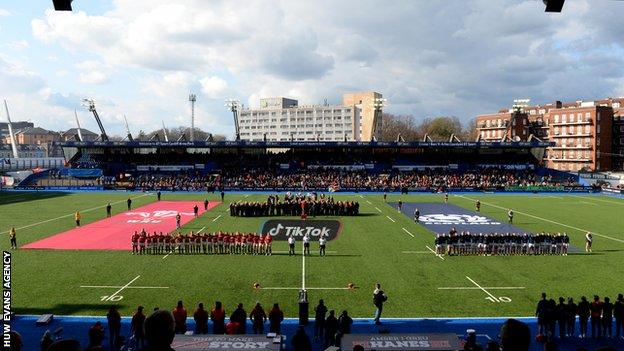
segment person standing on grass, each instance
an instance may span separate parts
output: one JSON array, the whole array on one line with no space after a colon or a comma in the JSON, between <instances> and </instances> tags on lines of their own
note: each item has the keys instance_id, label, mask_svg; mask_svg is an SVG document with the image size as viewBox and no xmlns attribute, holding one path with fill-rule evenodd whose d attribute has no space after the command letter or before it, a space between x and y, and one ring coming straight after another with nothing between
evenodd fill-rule
<instances>
[{"instance_id":1,"label":"person standing on grass","mask_svg":"<svg viewBox=\"0 0 624 351\"><path fill-rule=\"evenodd\" d=\"M587 232L585 236L585 251L588 252L592 252L593 236L591 232Z\"/></svg>"},{"instance_id":2,"label":"person standing on grass","mask_svg":"<svg viewBox=\"0 0 624 351\"><path fill-rule=\"evenodd\" d=\"M279 335L281 334L281 324L284 318L284 314L279 307L278 303L275 303L272 308L268 315L269 323L270 323L270 327L269 331L272 333L275 333Z\"/></svg>"},{"instance_id":3,"label":"person standing on grass","mask_svg":"<svg viewBox=\"0 0 624 351\"><path fill-rule=\"evenodd\" d=\"M266 322L267 316L263 308L258 301L255 306L249 315L249 318L252 323L253 333L256 334L264 334L264 322Z\"/></svg>"},{"instance_id":4,"label":"person standing on grass","mask_svg":"<svg viewBox=\"0 0 624 351\"><path fill-rule=\"evenodd\" d=\"M172 314L174 318L175 324L175 334L182 334L186 333L187 329L186 321L187 319L187 312L183 305L183 303L180 299L177 304L177 306L173 309Z\"/></svg>"},{"instance_id":5,"label":"person standing on grass","mask_svg":"<svg viewBox=\"0 0 624 351\"><path fill-rule=\"evenodd\" d=\"M206 198L203 203L204 207L204 210L207 210L208 208L209 202Z\"/></svg>"},{"instance_id":6,"label":"person standing on grass","mask_svg":"<svg viewBox=\"0 0 624 351\"><path fill-rule=\"evenodd\" d=\"M329 315L325 321L325 334L324 347L332 346L336 346L336 335L338 331L338 320L335 316L335 311L330 309Z\"/></svg>"},{"instance_id":7,"label":"person standing on grass","mask_svg":"<svg viewBox=\"0 0 624 351\"><path fill-rule=\"evenodd\" d=\"M16 232L15 228L13 227L9 230L10 243L12 249L17 249Z\"/></svg>"},{"instance_id":8,"label":"person standing on grass","mask_svg":"<svg viewBox=\"0 0 624 351\"><path fill-rule=\"evenodd\" d=\"M237 334L245 334L246 332L246 323L247 315L242 303L239 303L236 310L232 313L230 317L230 321L237 324L237 331L236 329Z\"/></svg>"},{"instance_id":9,"label":"person standing on grass","mask_svg":"<svg viewBox=\"0 0 624 351\"><path fill-rule=\"evenodd\" d=\"M160 189L157 193L157 201L161 201L161 192Z\"/></svg>"},{"instance_id":10,"label":"person standing on grass","mask_svg":"<svg viewBox=\"0 0 624 351\"><path fill-rule=\"evenodd\" d=\"M225 311L222 307L222 303L216 300L215 305L210 314L210 318L213 323L213 334L225 334Z\"/></svg>"},{"instance_id":11,"label":"person standing on grass","mask_svg":"<svg viewBox=\"0 0 624 351\"><path fill-rule=\"evenodd\" d=\"M481 204L480 200L477 200L475 204L475 206L476 212L480 212Z\"/></svg>"},{"instance_id":12,"label":"person standing on grass","mask_svg":"<svg viewBox=\"0 0 624 351\"><path fill-rule=\"evenodd\" d=\"M603 302L599 300L599 296L594 295L594 301L590 305L591 317L590 319L592 331L592 338L601 337L602 331L601 327L602 325L602 321L601 319Z\"/></svg>"},{"instance_id":13,"label":"person standing on grass","mask_svg":"<svg viewBox=\"0 0 624 351\"><path fill-rule=\"evenodd\" d=\"M447 194L446 192L444 198L444 203L447 204L448 204L449 196L448 192Z\"/></svg>"},{"instance_id":14,"label":"person standing on grass","mask_svg":"<svg viewBox=\"0 0 624 351\"><path fill-rule=\"evenodd\" d=\"M417 223L419 223L420 212L418 208L416 208L414 212L414 221Z\"/></svg>"},{"instance_id":15,"label":"person standing on grass","mask_svg":"<svg viewBox=\"0 0 624 351\"><path fill-rule=\"evenodd\" d=\"M546 317L546 313L548 301L546 297L546 293L541 293L541 300L538 302L535 314L537 318L538 331L538 335L545 335L547 328Z\"/></svg>"},{"instance_id":16,"label":"person standing on grass","mask_svg":"<svg viewBox=\"0 0 624 351\"><path fill-rule=\"evenodd\" d=\"M399 200L397 206L397 212L400 213L401 213L403 204L402 200Z\"/></svg>"},{"instance_id":17,"label":"person standing on grass","mask_svg":"<svg viewBox=\"0 0 624 351\"><path fill-rule=\"evenodd\" d=\"M224 201L225 194L223 190L220 192L221 202L225 202Z\"/></svg>"},{"instance_id":18,"label":"person standing on grass","mask_svg":"<svg viewBox=\"0 0 624 351\"><path fill-rule=\"evenodd\" d=\"M177 213L175 218L176 222L176 229L180 229L181 225L181 217L180 213Z\"/></svg>"},{"instance_id":19,"label":"person standing on grass","mask_svg":"<svg viewBox=\"0 0 624 351\"><path fill-rule=\"evenodd\" d=\"M569 297L568 300L566 307L566 312L567 326L566 331L568 336L570 337L574 337L575 335L575 326L576 316L578 313L578 307L574 302L573 298Z\"/></svg>"},{"instance_id":20,"label":"person standing on grass","mask_svg":"<svg viewBox=\"0 0 624 351\"><path fill-rule=\"evenodd\" d=\"M195 332L195 334L207 334L208 332L208 313L204 308L204 307L203 303L199 303L198 307L195 311L193 315L194 320L196 325Z\"/></svg>"},{"instance_id":21,"label":"person standing on grass","mask_svg":"<svg viewBox=\"0 0 624 351\"><path fill-rule=\"evenodd\" d=\"M308 234L306 233L303 237L303 255L310 255L310 238Z\"/></svg>"},{"instance_id":22,"label":"person standing on grass","mask_svg":"<svg viewBox=\"0 0 624 351\"><path fill-rule=\"evenodd\" d=\"M146 317L143 313L144 306L138 306L137 310L132 318L131 325L131 329L134 336L135 342L137 349L143 348L145 343L145 337L144 324Z\"/></svg>"},{"instance_id":23,"label":"person standing on grass","mask_svg":"<svg viewBox=\"0 0 624 351\"><path fill-rule=\"evenodd\" d=\"M588 320L591 314L590 305L585 296L582 296L580 301L578 305L579 325L579 334L580 338L587 338L587 330Z\"/></svg>"},{"instance_id":24,"label":"person standing on grass","mask_svg":"<svg viewBox=\"0 0 624 351\"><path fill-rule=\"evenodd\" d=\"M382 291L380 283L376 283L374 292L373 293L373 303L376 308L374 320L376 325L377 325L381 324L380 319L383 309L383 304L387 301L387 297L383 290Z\"/></svg>"},{"instance_id":25,"label":"person standing on grass","mask_svg":"<svg viewBox=\"0 0 624 351\"><path fill-rule=\"evenodd\" d=\"M289 252L289 256L296 255L295 250L295 239L293 235L290 235L288 238Z\"/></svg>"},{"instance_id":26,"label":"person standing on grass","mask_svg":"<svg viewBox=\"0 0 624 351\"><path fill-rule=\"evenodd\" d=\"M324 257L326 254L326 244L327 240L324 235L321 235L319 239L319 255L320 257Z\"/></svg>"},{"instance_id":27,"label":"person standing on grass","mask_svg":"<svg viewBox=\"0 0 624 351\"><path fill-rule=\"evenodd\" d=\"M127 209L128 211L132 209L132 200L133 199L129 198L127 200Z\"/></svg>"},{"instance_id":28,"label":"person standing on grass","mask_svg":"<svg viewBox=\"0 0 624 351\"><path fill-rule=\"evenodd\" d=\"M386 201L387 203L387 193L384 192L383 197L384 204Z\"/></svg>"},{"instance_id":29,"label":"person standing on grass","mask_svg":"<svg viewBox=\"0 0 624 351\"><path fill-rule=\"evenodd\" d=\"M608 338L612 338L613 313L613 309L614 305L610 301L609 297L604 297L604 301L602 311L602 317L603 337Z\"/></svg>"},{"instance_id":30,"label":"person standing on grass","mask_svg":"<svg viewBox=\"0 0 624 351\"><path fill-rule=\"evenodd\" d=\"M622 334L620 333L624 331L624 295L620 293L618 296L617 300L614 305L613 309L613 313L615 318L616 338L619 339Z\"/></svg>"},{"instance_id":31,"label":"person standing on grass","mask_svg":"<svg viewBox=\"0 0 624 351\"><path fill-rule=\"evenodd\" d=\"M111 350L117 350L116 344L118 346L120 336L121 326L121 317L115 305L110 307L110 308L107 314L108 327L109 331L109 344Z\"/></svg>"},{"instance_id":32,"label":"person standing on grass","mask_svg":"<svg viewBox=\"0 0 624 351\"><path fill-rule=\"evenodd\" d=\"M111 213L112 207L111 203L109 202L106 207L106 217L109 218L111 217Z\"/></svg>"},{"instance_id":33,"label":"person standing on grass","mask_svg":"<svg viewBox=\"0 0 624 351\"><path fill-rule=\"evenodd\" d=\"M81 215L79 211L76 211L75 214L75 219L76 227L80 227Z\"/></svg>"},{"instance_id":34,"label":"person standing on grass","mask_svg":"<svg viewBox=\"0 0 624 351\"><path fill-rule=\"evenodd\" d=\"M194 216L196 219L198 216L199 206L198 208L197 204L195 204L193 208Z\"/></svg>"},{"instance_id":35,"label":"person standing on grass","mask_svg":"<svg viewBox=\"0 0 624 351\"><path fill-rule=\"evenodd\" d=\"M508 222L509 224L513 224L513 220L514 214L513 210L509 209L507 213L508 217Z\"/></svg>"},{"instance_id":36,"label":"person standing on grass","mask_svg":"<svg viewBox=\"0 0 624 351\"><path fill-rule=\"evenodd\" d=\"M314 336L314 340L324 340L325 320L327 312L327 308L324 304L324 300L320 299L318 304L315 308L315 315Z\"/></svg>"}]
</instances>

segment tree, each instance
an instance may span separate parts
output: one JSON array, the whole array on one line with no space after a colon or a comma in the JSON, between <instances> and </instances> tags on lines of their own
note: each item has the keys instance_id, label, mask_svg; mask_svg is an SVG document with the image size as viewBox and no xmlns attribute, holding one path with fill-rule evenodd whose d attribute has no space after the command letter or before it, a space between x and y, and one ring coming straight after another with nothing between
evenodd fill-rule
<instances>
[{"instance_id":1,"label":"tree","mask_svg":"<svg viewBox=\"0 0 624 351\"><path fill-rule=\"evenodd\" d=\"M440 141L448 141L453 133L454 134L459 137L462 133L463 128L461 123L458 118L453 116L449 117L442 116L440 117L436 117L432 119L428 118L424 120L420 127L421 133L429 135L433 140Z\"/></svg>"},{"instance_id":2,"label":"tree","mask_svg":"<svg viewBox=\"0 0 624 351\"><path fill-rule=\"evenodd\" d=\"M414 117L410 115L395 115L384 113L382 118L381 141L395 141L398 135L401 134L405 141L414 141L418 140L422 137L419 131Z\"/></svg>"}]
</instances>

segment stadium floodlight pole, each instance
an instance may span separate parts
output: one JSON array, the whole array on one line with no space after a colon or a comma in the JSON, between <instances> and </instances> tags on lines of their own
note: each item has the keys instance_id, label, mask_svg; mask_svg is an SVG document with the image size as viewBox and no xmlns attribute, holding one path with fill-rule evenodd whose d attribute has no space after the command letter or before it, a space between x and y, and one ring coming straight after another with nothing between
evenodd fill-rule
<instances>
[{"instance_id":1,"label":"stadium floodlight pole","mask_svg":"<svg viewBox=\"0 0 624 351\"><path fill-rule=\"evenodd\" d=\"M10 120L10 115L7 102L5 98L4 102L6 114L6 116L8 124L9 135L11 143L12 151L14 159L15 158L19 158L15 136L13 132L11 118Z\"/></svg>"},{"instance_id":2,"label":"stadium floodlight pole","mask_svg":"<svg viewBox=\"0 0 624 351\"><path fill-rule=\"evenodd\" d=\"M165 142L169 142L169 140L166 128L164 123L164 119L162 122L164 138Z\"/></svg>"},{"instance_id":3,"label":"stadium floodlight pole","mask_svg":"<svg viewBox=\"0 0 624 351\"><path fill-rule=\"evenodd\" d=\"M382 126L382 114L383 108L387 106L387 99L383 98L374 98L372 104L374 111L374 121L372 135L378 138L380 137L379 133L381 132Z\"/></svg>"},{"instance_id":4,"label":"stadium floodlight pole","mask_svg":"<svg viewBox=\"0 0 624 351\"><path fill-rule=\"evenodd\" d=\"M191 104L191 120L190 139L191 142L195 141L194 136L194 129L195 129L194 125L195 113L195 109L196 95L194 94L190 94L189 97L189 101Z\"/></svg>"},{"instance_id":5,"label":"stadium floodlight pole","mask_svg":"<svg viewBox=\"0 0 624 351\"><path fill-rule=\"evenodd\" d=\"M77 126L77 132L79 141L84 141L81 131L81 128L79 120L77 113L77 109L76 108L74 112L75 114L75 118Z\"/></svg>"},{"instance_id":6,"label":"stadium floodlight pole","mask_svg":"<svg viewBox=\"0 0 624 351\"><path fill-rule=\"evenodd\" d=\"M127 137L129 141L133 141L133 138L131 132L130 133L128 122L125 114L123 115L126 129Z\"/></svg>"},{"instance_id":7,"label":"stadium floodlight pole","mask_svg":"<svg viewBox=\"0 0 624 351\"><path fill-rule=\"evenodd\" d=\"M83 106L87 107L89 111L93 113L94 117L95 118L101 133L100 138L101 136L101 141L109 141L109 139L106 133L103 125L100 119L95 106L95 100L91 99L84 98L83 100L82 98Z\"/></svg>"},{"instance_id":8,"label":"stadium floodlight pole","mask_svg":"<svg viewBox=\"0 0 624 351\"><path fill-rule=\"evenodd\" d=\"M238 119L240 107L240 101L233 99L227 99L226 102L225 106L228 107L233 114L235 129L235 139L236 141L240 141L240 135Z\"/></svg>"}]
</instances>

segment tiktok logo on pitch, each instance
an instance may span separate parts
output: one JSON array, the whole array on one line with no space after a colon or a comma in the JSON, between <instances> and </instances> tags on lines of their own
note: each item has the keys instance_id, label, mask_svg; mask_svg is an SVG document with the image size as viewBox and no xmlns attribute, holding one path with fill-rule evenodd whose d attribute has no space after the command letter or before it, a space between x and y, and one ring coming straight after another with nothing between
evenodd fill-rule
<instances>
[{"instance_id":1,"label":"tiktok logo on pitch","mask_svg":"<svg viewBox=\"0 0 624 351\"><path fill-rule=\"evenodd\" d=\"M180 212L168 210L158 210L150 212L130 212L124 213L128 216L133 216L136 218L128 219L126 223L133 223L154 224L161 223L164 219L171 218L175 218L178 213L182 216L194 216L194 213L190 212Z\"/></svg>"}]
</instances>

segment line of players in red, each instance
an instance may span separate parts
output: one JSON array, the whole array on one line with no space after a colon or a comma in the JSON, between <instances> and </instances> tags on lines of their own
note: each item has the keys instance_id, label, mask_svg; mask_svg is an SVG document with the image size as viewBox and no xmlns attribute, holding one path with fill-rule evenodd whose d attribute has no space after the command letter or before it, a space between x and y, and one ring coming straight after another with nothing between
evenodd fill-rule
<instances>
[{"instance_id":1,"label":"line of players in red","mask_svg":"<svg viewBox=\"0 0 624 351\"><path fill-rule=\"evenodd\" d=\"M140 232L136 232L131 236L132 250L132 255L153 254L168 254L172 253L183 254L233 254L256 255L271 255L273 238L269 235L260 235L256 233L242 233L238 232L232 233L219 231L214 233L195 233L192 231L187 234L179 233L172 235L163 234L162 232L158 233L148 234L144 229Z\"/></svg>"}]
</instances>

